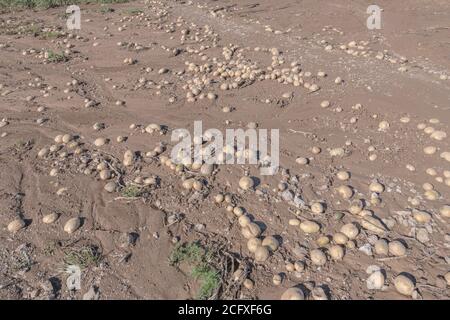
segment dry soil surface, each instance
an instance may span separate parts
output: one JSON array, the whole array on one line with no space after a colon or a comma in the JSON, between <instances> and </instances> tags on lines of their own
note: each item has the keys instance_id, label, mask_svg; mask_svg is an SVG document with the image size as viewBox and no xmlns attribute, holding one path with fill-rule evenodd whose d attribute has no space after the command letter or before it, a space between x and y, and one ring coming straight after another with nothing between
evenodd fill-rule
<instances>
[{"instance_id":1,"label":"dry soil surface","mask_svg":"<svg viewBox=\"0 0 450 320\"><path fill-rule=\"evenodd\" d=\"M206 281L192 275L193 264L186 260L178 264L168 261L178 246L196 241L209 252L205 263L218 273L206 298L279 299L289 287L298 287L307 299L448 299L450 278L450 143L450 1L437 0L377 1L382 10L382 29L370 31L366 26L368 1L314 0L229 0L223 1L143 1L106 5L81 5L81 30L67 30L65 8L34 11L4 11L0 16L0 139L0 298L13 299L197 299ZM257 164L235 164L197 167L168 161L174 144L172 134L178 127L193 130L194 122L201 120L204 128L279 129L280 168L275 175L260 175L266 159ZM70 266L81 269L81 287L70 288ZM254 185L245 190L238 185L242 176L249 176ZM259 241L266 238L279 246L270 250ZM65 224L71 218L73 233Z\"/></svg>"}]
</instances>

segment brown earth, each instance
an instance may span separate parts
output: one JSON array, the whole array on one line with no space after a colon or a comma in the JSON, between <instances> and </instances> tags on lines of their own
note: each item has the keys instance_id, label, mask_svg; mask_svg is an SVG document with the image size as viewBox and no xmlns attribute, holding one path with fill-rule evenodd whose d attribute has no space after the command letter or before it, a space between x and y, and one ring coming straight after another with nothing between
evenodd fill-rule
<instances>
[{"instance_id":1,"label":"brown earth","mask_svg":"<svg viewBox=\"0 0 450 320\"><path fill-rule=\"evenodd\" d=\"M368 30L365 24L368 1L309 0L235 1L154 1L104 5L81 5L81 30L67 31L64 8L35 11L6 11L0 15L0 118L5 119L0 130L0 298L7 299L80 299L93 286L101 299L196 299L201 282L192 278L189 265L171 266L168 261L177 239L181 244L199 240L204 247L221 246L214 260L220 270L222 285L213 298L278 299L288 287L301 285L309 300L315 287L323 287L330 299L404 299L393 286L393 279L404 271L415 278L416 299L449 299L450 293L444 275L450 271L450 241L449 218L442 217L439 210L450 201L450 164L439 154L450 150L449 137L438 141L416 126L431 127L436 131L449 132L450 104L450 31L450 2L437 0L377 1L382 10L382 30ZM280 130L280 171L274 176L262 176L257 165L222 165L210 176L203 177L193 169L178 173L159 162L158 155L145 155L163 141L167 149L161 155L170 156L172 131L178 128L192 129L195 120L203 120L203 128L244 128L252 121L260 128ZM343 261L329 261L321 268L311 264L309 250L317 248L318 234L307 234L287 222L294 218L316 220L321 226L320 235L333 235L346 223L359 223L362 218L347 212L350 204L336 193L336 186L349 183L355 191L354 199L370 199L369 184L376 179L385 186L380 204L367 207L389 228L380 238L402 240L408 249L405 257L371 256L357 249L374 241L373 233L365 229L346 250ZM263 236L277 235L282 245L263 264L255 261L234 215L227 213L225 204L215 204L214 197L220 192L233 195L233 205L242 206L264 229ZM280 76L276 79L244 79L234 90L220 90L220 83L233 83L236 73L225 80L213 71L234 61L262 70L281 60L273 69L291 69L291 62L297 62L303 81L320 85L315 93ZM97 249L102 259L82 269L81 289L70 291L66 286L67 253L85 247ZM277 186L282 180L308 204L318 200L326 204L326 212L314 215L308 208L298 208L284 200ZM122 189L138 177L157 177L158 184L143 188L143 195L127 200ZM386 285L381 291L366 288L367 266L377 265L386 273ZM203 93L216 92L217 99L187 99L185 86L194 84L194 77L213 80L201 86ZM95 167L104 160L113 168L117 191L108 193ZM230 277L239 265L244 265L255 285L250 290ZM244 192L237 187L240 177L247 174L260 180L253 190ZM204 182L202 191L186 191L181 180L192 176ZM70 235L62 230L67 219L80 216L84 225ZM411 218L413 208L430 212L431 220L423 225ZM284 264L301 259L308 265L303 273L288 272ZM126 150L133 150L141 155L132 167L120 164ZM68 133L76 137L77 147L54 142L55 136ZM13 234L6 229L10 222L19 217L27 222L26 227ZM431 183L439 196L434 200L426 197L423 183ZM37 157L40 149L57 144L62 148L43 157ZM164 131L150 134L143 129L150 123L164 125ZM44 224L41 217L54 211L61 216L52 224ZM352 172L349 182L339 181L334 174L342 169ZM209 63L212 71L192 71L186 61L198 67ZM343 147L345 156L331 157L328 150ZM67 61L54 61L49 51L65 54ZM101 137L111 139L105 146L94 146L94 139ZM282 285L273 285L272 276L283 272ZM423 147L437 146L436 154L425 155ZM296 164L296 157L309 157L309 165ZM379 130L380 121L390 122L388 130ZM228 61L223 48L234 48ZM94 123L104 123L105 129L93 130ZM126 240L129 233L138 235L136 242ZM324 99L332 103L327 109L319 106ZM115 142L118 135L128 137L124 143ZM337 211L345 214L340 220L333 219ZM313 146L322 148L318 155L311 152ZM230 113L221 112L225 105L233 109ZM335 84L336 76L343 78L343 84ZM56 176L48 175L53 168L59 169ZM276 48L282 53L273 55L270 48ZM123 63L128 58L137 60L132 64ZM315 76L322 70L327 77Z\"/></svg>"}]
</instances>

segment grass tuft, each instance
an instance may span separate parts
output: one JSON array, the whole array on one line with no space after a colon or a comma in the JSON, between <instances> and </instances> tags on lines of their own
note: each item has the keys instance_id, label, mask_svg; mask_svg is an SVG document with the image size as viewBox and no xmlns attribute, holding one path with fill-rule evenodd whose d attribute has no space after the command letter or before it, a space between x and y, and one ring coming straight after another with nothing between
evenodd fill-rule
<instances>
[{"instance_id":1,"label":"grass tuft","mask_svg":"<svg viewBox=\"0 0 450 320\"><path fill-rule=\"evenodd\" d=\"M144 12L143 11L143 10L136 8L128 8L130 9L126 9L124 12L129 15L137 15Z\"/></svg>"},{"instance_id":2,"label":"grass tuft","mask_svg":"<svg viewBox=\"0 0 450 320\"><path fill-rule=\"evenodd\" d=\"M141 189L140 187L133 185L127 185L129 186L125 186L121 191L122 196L125 197L129 198L140 197L143 193L142 187Z\"/></svg>"},{"instance_id":3,"label":"grass tuft","mask_svg":"<svg viewBox=\"0 0 450 320\"><path fill-rule=\"evenodd\" d=\"M59 38L63 36L62 33L57 32L53 31L48 31L40 33L40 36L45 39L54 39Z\"/></svg>"},{"instance_id":4,"label":"grass tuft","mask_svg":"<svg viewBox=\"0 0 450 320\"><path fill-rule=\"evenodd\" d=\"M92 266L97 266L101 259L101 255L97 248L93 246L83 246L80 248L73 249L73 248L69 249L64 252L64 262L66 266L72 265L76 265L83 269Z\"/></svg>"},{"instance_id":5,"label":"grass tuft","mask_svg":"<svg viewBox=\"0 0 450 320\"><path fill-rule=\"evenodd\" d=\"M220 285L220 279L219 272L210 266L206 265L200 265L202 266L197 266L193 268L192 272L192 276L197 279L201 282L201 286L198 293L198 298L204 300L209 298Z\"/></svg>"},{"instance_id":6,"label":"grass tuft","mask_svg":"<svg viewBox=\"0 0 450 320\"><path fill-rule=\"evenodd\" d=\"M47 61L54 63L62 62L67 61L67 57L63 54L65 53L57 53L51 50L48 50L46 54L47 54L46 57Z\"/></svg>"},{"instance_id":7,"label":"grass tuft","mask_svg":"<svg viewBox=\"0 0 450 320\"><path fill-rule=\"evenodd\" d=\"M196 298L204 300L209 298L214 293L216 289L220 287L221 281L219 273L209 262L211 261L211 253L196 242L193 242L182 245L177 245L172 252L169 258L170 265L177 265L182 262L188 263L192 267L191 276L200 282L201 285Z\"/></svg>"},{"instance_id":8,"label":"grass tuft","mask_svg":"<svg viewBox=\"0 0 450 320\"><path fill-rule=\"evenodd\" d=\"M105 6L107 7L102 7L100 10L101 13L103 14L110 13L116 11L113 8L109 7Z\"/></svg>"}]
</instances>

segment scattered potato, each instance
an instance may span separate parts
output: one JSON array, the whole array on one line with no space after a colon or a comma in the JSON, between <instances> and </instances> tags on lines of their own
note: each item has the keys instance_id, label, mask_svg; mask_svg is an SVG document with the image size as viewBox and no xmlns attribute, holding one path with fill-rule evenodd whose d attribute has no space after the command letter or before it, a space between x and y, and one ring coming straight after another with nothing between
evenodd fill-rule
<instances>
[{"instance_id":1,"label":"scattered potato","mask_svg":"<svg viewBox=\"0 0 450 320\"><path fill-rule=\"evenodd\" d=\"M281 299L282 300L304 300L304 295L303 291L299 288L295 287L293 287L288 289L282 294Z\"/></svg>"},{"instance_id":2,"label":"scattered potato","mask_svg":"<svg viewBox=\"0 0 450 320\"><path fill-rule=\"evenodd\" d=\"M26 224L24 220L20 218L18 218L12 221L8 224L7 228L9 232L14 233L18 231L26 226Z\"/></svg>"},{"instance_id":3,"label":"scattered potato","mask_svg":"<svg viewBox=\"0 0 450 320\"><path fill-rule=\"evenodd\" d=\"M243 176L239 181L239 187L244 190L248 190L253 188L254 186L254 184L253 179L247 176Z\"/></svg>"},{"instance_id":4,"label":"scattered potato","mask_svg":"<svg viewBox=\"0 0 450 320\"><path fill-rule=\"evenodd\" d=\"M396 240L397 241L393 241L388 244L389 252L391 255L396 256L402 256L406 255L406 249L405 245L401 242Z\"/></svg>"},{"instance_id":5,"label":"scattered potato","mask_svg":"<svg viewBox=\"0 0 450 320\"><path fill-rule=\"evenodd\" d=\"M270 253L269 249L265 246L260 246L256 249L255 254L255 261L259 262L263 262L267 260L269 258L270 254Z\"/></svg>"},{"instance_id":6,"label":"scattered potato","mask_svg":"<svg viewBox=\"0 0 450 320\"><path fill-rule=\"evenodd\" d=\"M353 223L350 223L343 225L340 230L340 232L347 236L350 239L355 239L359 234L359 230L356 225L352 224Z\"/></svg>"},{"instance_id":7,"label":"scattered potato","mask_svg":"<svg viewBox=\"0 0 450 320\"><path fill-rule=\"evenodd\" d=\"M306 220L300 223L300 228L303 232L308 233L314 233L319 232L320 229L320 225L317 223L313 221Z\"/></svg>"},{"instance_id":8,"label":"scattered potato","mask_svg":"<svg viewBox=\"0 0 450 320\"><path fill-rule=\"evenodd\" d=\"M73 233L81 227L81 220L79 217L75 217L70 219L65 223L64 227L64 231L68 233L68 234L72 234Z\"/></svg>"},{"instance_id":9,"label":"scattered potato","mask_svg":"<svg viewBox=\"0 0 450 320\"><path fill-rule=\"evenodd\" d=\"M280 245L278 240L274 237L272 236L268 236L264 238L262 242L262 245L267 247L269 250L273 252L277 250L279 246Z\"/></svg>"},{"instance_id":10,"label":"scattered potato","mask_svg":"<svg viewBox=\"0 0 450 320\"><path fill-rule=\"evenodd\" d=\"M59 217L59 214L54 212L49 214L48 214L44 216L43 217L42 219L43 223L48 224L54 223Z\"/></svg>"},{"instance_id":11,"label":"scattered potato","mask_svg":"<svg viewBox=\"0 0 450 320\"><path fill-rule=\"evenodd\" d=\"M375 253L378 255L388 255L389 253L389 246L388 242L384 239L380 239L375 242L374 247Z\"/></svg>"},{"instance_id":12,"label":"scattered potato","mask_svg":"<svg viewBox=\"0 0 450 320\"><path fill-rule=\"evenodd\" d=\"M408 277L404 275L400 274L394 280L394 285L397 291L401 294L407 296L411 296L415 288L415 286L412 280Z\"/></svg>"},{"instance_id":13,"label":"scattered potato","mask_svg":"<svg viewBox=\"0 0 450 320\"><path fill-rule=\"evenodd\" d=\"M344 248L340 245L334 245L329 248L329 254L333 260L339 261L342 260L345 254Z\"/></svg>"},{"instance_id":14,"label":"scattered potato","mask_svg":"<svg viewBox=\"0 0 450 320\"><path fill-rule=\"evenodd\" d=\"M311 260L313 264L320 266L325 265L327 261L326 255L325 254L322 250L318 249L313 249L315 250L311 250L310 255Z\"/></svg>"},{"instance_id":15,"label":"scattered potato","mask_svg":"<svg viewBox=\"0 0 450 320\"><path fill-rule=\"evenodd\" d=\"M260 239L256 238L250 238L247 243L247 247L250 252L255 253L258 248L262 245L262 241Z\"/></svg>"}]
</instances>

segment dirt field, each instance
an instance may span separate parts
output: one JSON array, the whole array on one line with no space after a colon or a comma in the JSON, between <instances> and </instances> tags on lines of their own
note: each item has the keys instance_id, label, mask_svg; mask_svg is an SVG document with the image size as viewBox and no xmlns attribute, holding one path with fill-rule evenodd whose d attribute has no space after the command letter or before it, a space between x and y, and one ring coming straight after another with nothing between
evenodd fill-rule
<instances>
[{"instance_id":1,"label":"dirt field","mask_svg":"<svg viewBox=\"0 0 450 320\"><path fill-rule=\"evenodd\" d=\"M450 1L442 0L376 1L383 10L381 30L368 30L366 9L373 1L310 0L194 1L155 1L81 5L81 30L67 30L65 9L3 11L0 20L0 124L0 299L280 299L287 288L296 287L294 297L308 299L450 299L450 129ZM243 164L194 167L174 164L169 158L175 142L170 139L175 128L193 129L195 120L207 128L279 129L280 167L276 175L260 175L260 165ZM81 271L80 286L70 287L73 267ZM244 175L251 177L248 191L239 183Z\"/></svg>"}]
</instances>

